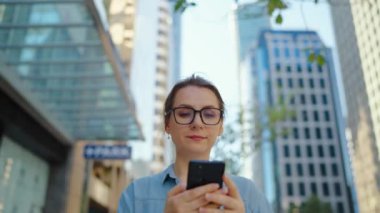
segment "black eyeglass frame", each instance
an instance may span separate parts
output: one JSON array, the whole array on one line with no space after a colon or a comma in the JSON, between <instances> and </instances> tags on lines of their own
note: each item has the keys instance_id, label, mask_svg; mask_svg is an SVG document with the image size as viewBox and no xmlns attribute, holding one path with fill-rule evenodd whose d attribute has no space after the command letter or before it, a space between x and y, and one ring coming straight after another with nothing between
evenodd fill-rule
<instances>
[{"instance_id":1,"label":"black eyeglass frame","mask_svg":"<svg viewBox=\"0 0 380 213\"><path fill-rule=\"evenodd\" d=\"M173 115L174 119L177 124L183 125L187 125L192 124L195 118L197 113L199 113L201 120L203 124L211 126L218 125L224 116L224 112L222 109L211 107L206 107L199 110L197 110L191 107L181 106L180 107L176 107L169 110L165 113L165 116L169 115L170 113L174 112ZM207 124L203 119L202 113L200 113L204 110L208 110L206 109L212 109L220 111L220 114L218 122L214 124ZM178 122L174 111L178 109L189 109L193 110L194 114L193 113L193 118L191 119L189 123L180 123Z\"/></svg>"}]
</instances>

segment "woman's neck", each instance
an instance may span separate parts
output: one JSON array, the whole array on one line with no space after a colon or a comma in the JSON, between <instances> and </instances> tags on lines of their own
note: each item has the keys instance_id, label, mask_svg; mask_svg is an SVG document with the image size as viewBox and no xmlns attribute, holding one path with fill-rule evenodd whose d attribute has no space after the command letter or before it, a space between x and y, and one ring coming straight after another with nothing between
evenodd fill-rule
<instances>
[{"instance_id":1,"label":"woman's neck","mask_svg":"<svg viewBox=\"0 0 380 213\"><path fill-rule=\"evenodd\" d=\"M177 155L174 165L174 172L177 177L181 180L181 182L185 183L187 182L188 168L188 167L190 160L209 160L209 156L201 158L200 157L194 158L189 158L177 157L180 155Z\"/></svg>"}]
</instances>

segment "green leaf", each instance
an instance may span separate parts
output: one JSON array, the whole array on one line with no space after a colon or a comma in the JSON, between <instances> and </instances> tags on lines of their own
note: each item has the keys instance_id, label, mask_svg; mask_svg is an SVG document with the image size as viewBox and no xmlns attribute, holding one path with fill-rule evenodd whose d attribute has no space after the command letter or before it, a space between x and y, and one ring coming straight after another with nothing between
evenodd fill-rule
<instances>
[{"instance_id":1,"label":"green leaf","mask_svg":"<svg viewBox=\"0 0 380 213\"><path fill-rule=\"evenodd\" d=\"M282 24L283 20L283 18L281 14L278 14L275 20L276 23L278 24Z\"/></svg>"},{"instance_id":2,"label":"green leaf","mask_svg":"<svg viewBox=\"0 0 380 213\"><path fill-rule=\"evenodd\" d=\"M174 11L176 12L180 10L178 9L185 7L186 0L177 0L176 5L175 3Z\"/></svg>"},{"instance_id":3,"label":"green leaf","mask_svg":"<svg viewBox=\"0 0 380 213\"><path fill-rule=\"evenodd\" d=\"M323 55L318 55L317 58L317 64L321 66L325 64L325 59Z\"/></svg>"},{"instance_id":4,"label":"green leaf","mask_svg":"<svg viewBox=\"0 0 380 213\"><path fill-rule=\"evenodd\" d=\"M315 53L313 52L309 54L308 58L308 62L314 62L316 57Z\"/></svg>"}]
</instances>

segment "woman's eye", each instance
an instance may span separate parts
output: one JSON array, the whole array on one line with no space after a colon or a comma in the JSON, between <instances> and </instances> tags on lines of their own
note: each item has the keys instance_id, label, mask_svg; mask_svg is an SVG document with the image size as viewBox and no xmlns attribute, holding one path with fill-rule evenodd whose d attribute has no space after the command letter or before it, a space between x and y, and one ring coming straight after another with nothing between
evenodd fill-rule
<instances>
[{"instance_id":1,"label":"woman's eye","mask_svg":"<svg viewBox=\"0 0 380 213\"><path fill-rule=\"evenodd\" d=\"M203 117L204 116L210 118L212 118L216 116L214 113L204 113Z\"/></svg>"},{"instance_id":2,"label":"woman's eye","mask_svg":"<svg viewBox=\"0 0 380 213\"><path fill-rule=\"evenodd\" d=\"M177 115L181 117L189 117L193 114L189 111L180 111L182 112L178 112Z\"/></svg>"},{"instance_id":3,"label":"woman's eye","mask_svg":"<svg viewBox=\"0 0 380 213\"><path fill-rule=\"evenodd\" d=\"M203 112L203 116L208 118L212 118L217 116L217 115L214 111L214 110L209 109L211 110L206 110Z\"/></svg>"}]
</instances>

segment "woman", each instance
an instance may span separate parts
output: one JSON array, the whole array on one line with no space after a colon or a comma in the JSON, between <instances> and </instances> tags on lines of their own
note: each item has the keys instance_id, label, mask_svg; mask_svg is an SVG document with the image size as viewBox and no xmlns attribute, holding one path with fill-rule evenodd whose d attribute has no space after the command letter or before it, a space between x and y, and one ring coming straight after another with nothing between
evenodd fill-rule
<instances>
[{"instance_id":1,"label":"woman","mask_svg":"<svg viewBox=\"0 0 380 213\"><path fill-rule=\"evenodd\" d=\"M212 83L198 76L193 75L175 85L167 97L165 104L165 131L171 137L176 149L176 157L175 162L162 172L156 175L142 178L132 182L122 194L120 199L118 213L141 212L147 213L154 212L187 212L237 212L241 213L246 212L263 213L272 212L270 207L264 196L258 192L252 181L241 177L223 175L223 181L226 187L223 189L218 189L218 184L209 184L191 189L186 191L186 185L189 160L209 160L210 152L217 139L223 131L224 103L218 90Z\"/></svg>"}]
</instances>

